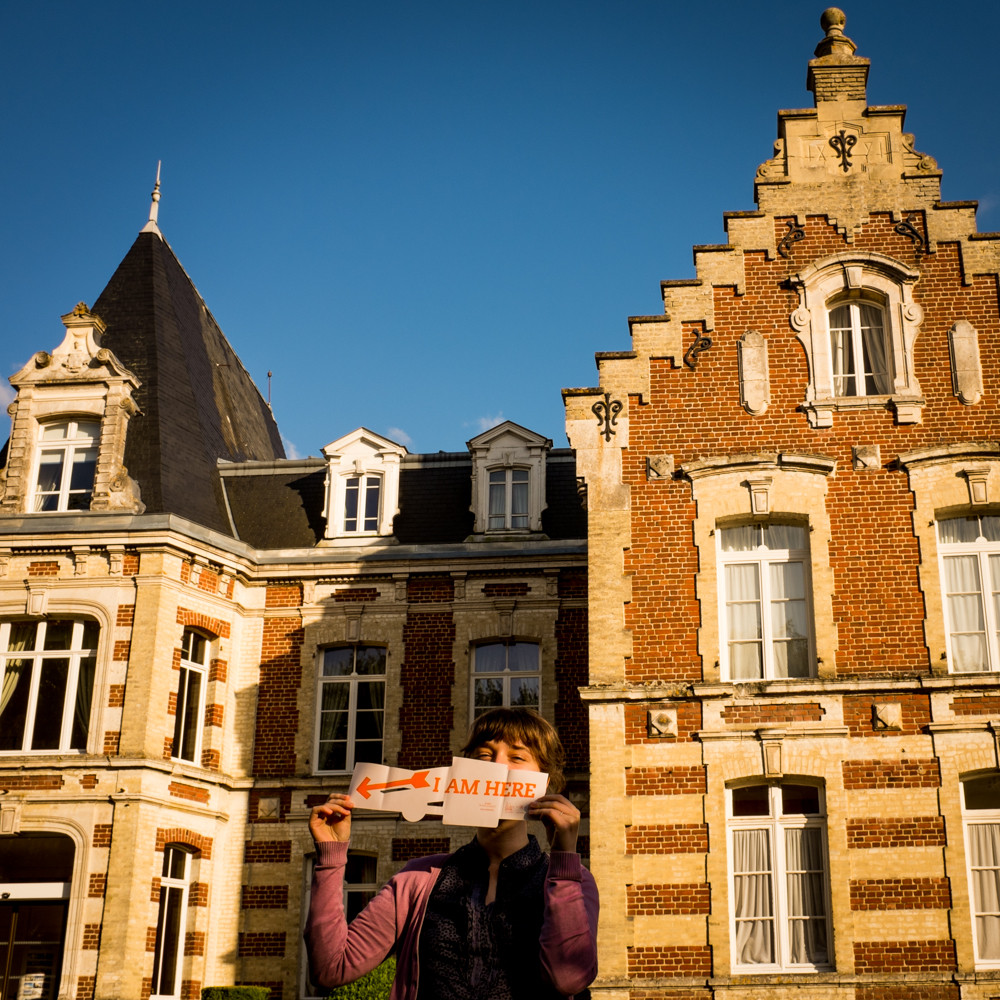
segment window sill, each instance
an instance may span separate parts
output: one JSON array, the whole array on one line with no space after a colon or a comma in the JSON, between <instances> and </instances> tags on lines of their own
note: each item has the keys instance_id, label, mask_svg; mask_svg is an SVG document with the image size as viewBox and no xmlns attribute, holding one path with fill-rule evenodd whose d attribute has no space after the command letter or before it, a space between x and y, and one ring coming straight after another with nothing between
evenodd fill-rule
<instances>
[{"instance_id":1,"label":"window sill","mask_svg":"<svg viewBox=\"0 0 1000 1000\"><path fill-rule=\"evenodd\" d=\"M546 541L549 537L543 532L534 532L524 529L496 529L491 531L469 535L464 541L474 543L509 542L528 541Z\"/></svg>"},{"instance_id":2,"label":"window sill","mask_svg":"<svg viewBox=\"0 0 1000 1000\"><path fill-rule=\"evenodd\" d=\"M825 428L832 427L834 413L864 410L890 409L895 411L897 424L914 424L922 422L922 409L927 403L922 397L898 395L879 395L875 396L854 396L832 397L817 399L804 403L801 408L806 414L810 424L813 428Z\"/></svg>"}]
</instances>

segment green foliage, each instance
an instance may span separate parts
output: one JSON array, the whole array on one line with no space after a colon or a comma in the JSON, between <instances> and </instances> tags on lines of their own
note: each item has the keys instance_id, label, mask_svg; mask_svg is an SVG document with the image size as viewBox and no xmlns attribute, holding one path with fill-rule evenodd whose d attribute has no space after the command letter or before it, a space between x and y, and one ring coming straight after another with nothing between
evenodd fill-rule
<instances>
[{"instance_id":1,"label":"green foliage","mask_svg":"<svg viewBox=\"0 0 1000 1000\"><path fill-rule=\"evenodd\" d=\"M328 1000L388 1000L395 974L396 958L390 955L383 963L355 982L334 988L328 995Z\"/></svg>"},{"instance_id":2,"label":"green foliage","mask_svg":"<svg viewBox=\"0 0 1000 1000\"><path fill-rule=\"evenodd\" d=\"M206 987L201 990L201 1000L269 1000L271 991L269 987L246 985L224 986Z\"/></svg>"}]
</instances>

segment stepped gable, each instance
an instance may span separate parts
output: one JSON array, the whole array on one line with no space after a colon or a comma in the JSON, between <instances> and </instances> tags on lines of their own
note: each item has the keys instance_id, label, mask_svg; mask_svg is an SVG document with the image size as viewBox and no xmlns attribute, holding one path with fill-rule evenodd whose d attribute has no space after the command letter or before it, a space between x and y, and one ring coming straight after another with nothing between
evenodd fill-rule
<instances>
[{"instance_id":1,"label":"stepped gable","mask_svg":"<svg viewBox=\"0 0 1000 1000\"><path fill-rule=\"evenodd\" d=\"M173 252L154 226L140 233L92 309L108 325L102 341L143 383L135 398L141 412L131 421L123 461L139 485L148 513L173 513L228 534L231 530L216 466L217 461L269 461L285 457L278 429L269 408Z\"/></svg>"},{"instance_id":2,"label":"stepped gable","mask_svg":"<svg viewBox=\"0 0 1000 1000\"><path fill-rule=\"evenodd\" d=\"M747 271L762 261L782 265L791 288L797 286L801 268L821 255L818 247L838 242L842 251L880 246L880 252L905 262L915 275L927 268L941 248L956 247L964 285L971 286L975 277L1000 270L1000 234L976 232L976 201L941 202L941 172L933 158L916 150L914 136L904 130L905 105L868 105L866 88L870 60L854 55L855 45L843 32L845 17L838 8L829 8L820 21L826 34L808 64L807 85L814 98L814 107L779 111L773 153L757 170L753 189L757 210L724 212L727 244L693 246L696 278L661 281L664 314L629 318L632 351L599 353L602 392L637 392L649 399L649 358L669 357L697 362L697 337L714 337L720 289L730 289L736 297L757 293Z\"/></svg>"}]
</instances>

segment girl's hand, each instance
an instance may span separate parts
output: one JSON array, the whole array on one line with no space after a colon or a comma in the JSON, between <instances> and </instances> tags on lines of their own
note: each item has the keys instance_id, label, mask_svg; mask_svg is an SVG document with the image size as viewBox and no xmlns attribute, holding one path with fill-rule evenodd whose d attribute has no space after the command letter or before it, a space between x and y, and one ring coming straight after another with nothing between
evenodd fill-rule
<instances>
[{"instance_id":1,"label":"girl's hand","mask_svg":"<svg viewBox=\"0 0 1000 1000\"><path fill-rule=\"evenodd\" d=\"M556 794L549 794L528 804L528 818L541 820L546 827L550 849L573 853L577 853L577 840L580 821L580 812L566 797Z\"/></svg>"},{"instance_id":2,"label":"girl's hand","mask_svg":"<svg viewBox=\"0 0 1000 1000\"><path fill-rule=\"evenodd\" d=\"M333 793L328 798L327 802L312 809L309 821L309 828L314 842L345 842L350 839L351 811L354 807L353 801L345 794Z\"/></svg>"}]
</instances>

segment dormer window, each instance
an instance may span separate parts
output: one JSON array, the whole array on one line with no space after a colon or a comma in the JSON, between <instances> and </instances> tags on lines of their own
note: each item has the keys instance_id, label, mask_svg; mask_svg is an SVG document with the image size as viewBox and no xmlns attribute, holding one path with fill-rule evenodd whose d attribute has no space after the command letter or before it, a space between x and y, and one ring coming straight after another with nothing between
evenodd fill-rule
<instances>
[{"instance_id":1,"label":"dormer window","mask_svg":"<svg viewBox=\"0 0 1000 1000\"><path fill-rule=\"evenodd\" d=\"M70 419L40 425L33 509L36 513L89 509L92 497L97 461L100 426L98 421Z\"/></svg>"},{"instance_id":2,"label":"dormer window","mask_svg":"<svg viewBox=\"0 0 1000 1000\"><path fill-rule=\"evenodd\" d=\"M889 350L886 338L887 327L883 309L871 301L857 299L836 304L830 309L829 316L834 393L837 397L888 395L893 387L890 375Z\"/></svg>"},{"instance_id":3,"label":"dormer window","mask_svg":"<svg viewBox=\"0 0 1000 1000\"><path fill-rule=\"evenodd\" d=\"M379 475L347 476L344 486L345 500L343 529L345 533L377 533L379 525L380 506L382 479Z\"/></svg>"},{"instance_id":4,"label":"dormer window","mask_svg":"<svg viewBox=\"0 0 1000 1000\"><path fill-rule=\"evenodd\" d=\"M325 544L365 544L390 540L393 532L393 520L398 511L400 464L407 449L362 427L322 448L328 462L325 512L327 521Z\"/></svg>"},{"instance_id":5,"label":"dormer window","mask_svg":"<svg viewBox=\"0 0 1000 1000\"><path fill-rule=\"evenodd\" d=\"M545 486L546 458L551 441L509 420L469 440L468 445L472 458L472 510L475 516L473 539L515 533L542 533L541 515L545 507Z\"/></svg>"},{"instance_id":6,"label":"dormer window","mask_svg":"<svg viewBox=\"0 0 1000 1000\"><path fill-rule=\"evenodd\" d=\"M521 529L526 531L529 527L529 470L520 468L493 469L489 473L489 530Z\"/></svg>"}]
</instances>

